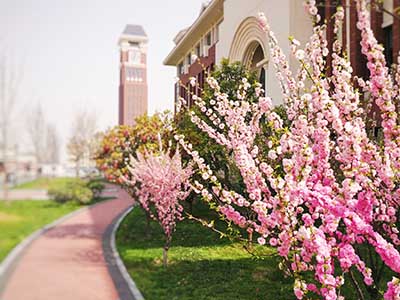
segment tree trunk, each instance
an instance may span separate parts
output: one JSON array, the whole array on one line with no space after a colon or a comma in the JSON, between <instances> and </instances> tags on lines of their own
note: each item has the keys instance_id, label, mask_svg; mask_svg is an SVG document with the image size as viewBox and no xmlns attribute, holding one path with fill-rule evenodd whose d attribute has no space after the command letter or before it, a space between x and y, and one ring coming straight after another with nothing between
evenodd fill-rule
<instances>
[{"instance_id":1,"label":"tree trunk","mask_svg":"<svg viewBox=\"0 0 400 300\"><path fill-rule=\"evenodd\" d=\"M168 265L168 252L170 245L171 241L171 237L167 237L166 242L163 248L163 265L165 269Z\"/></svg>"},{"instance_id":2,"label":"tree trunk","mask_svg":"<svg viewBox=\"0 0 400 300\"><path fill-rule=\"evenodd\" d=\"M168 248L164 246L163 251L163 264L164 268L166 268L168 264Z\"/></svg>"},{"instance_id":3,"label":"tree trunk","mask_svg":"<svg viewBox=\"0 0 400 300\"><path fill-rule=\"evenodd\" d=\"M248 248L250 249L254 248L252 246L253 237L253 233L252 231L248 233Z\"/></svg>"}]
</instances>

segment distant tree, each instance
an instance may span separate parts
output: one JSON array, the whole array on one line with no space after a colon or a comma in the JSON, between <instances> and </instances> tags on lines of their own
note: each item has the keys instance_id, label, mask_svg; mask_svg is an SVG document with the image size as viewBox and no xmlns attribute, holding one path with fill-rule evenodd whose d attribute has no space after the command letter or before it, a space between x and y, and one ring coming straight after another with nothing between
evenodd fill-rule
<instances>
[{"instance_id":1,"label":"distant tree","mask_svg":"<svg viewBox=\"0 0 400 300\"><path fill-rule=\"evenodd\" d=\"M0 53L0 151L2 159L2 170L4 175L3 186L3 197L6 201L8 198L8 194L7 175L9 171L8 168L8 153L10 146L10 133L13 115L18 99L18 94L22 78L21 73L15 66L12 66L4 53Z\"/></svg>"},{"instance_id":2,"label":"distant tree","mask_svg":"<svg viewBox=\"0 0 400 300\"><path fill-rule=\"evenodd\" d=\"M83 165L93 158L93 154L94 150L93 143L94 138L96 129L96 123L97 123L95 115L84 111L77 113L72 123L72 132L69 140L67 146L67 151L70 157L70 160L75 164L75 169L76 177L80 177L80 170Z\"/></svg>"},{"instance_id":3,"label":"distant tree","mask_svg":"<svg viewBox=\"0 0 400 300\"><path fill-rule=\"evenodd\" d=\"M35 107L31 111L28 117L27 124L27 129L30 140L33 148L33 152L38 164L45 162L46 158L46 151L47 147L46 142L46 133L47 126L44 114L41 106L38 102Z\"/></svg>"},{"instance_id":4,"label":"distant tree","mask_svg":"<svg viewBox=\"0 0 400 300\"><path fill-rule=\"evenodd\" d=\"M46 162L48 163L55 164L59 163L60 159L60 146L59 135L57 131L57 128L52 124L47 124L46 133L46 154L47 152L46 158Z\"/></svg>"},{"instance_id":5,"label":"distant tree","mask_svg":"<svg viewBox=\"0 0 400 300\"><path fill-rule=\"evenodd\" d=\"M48 122L40 104L38 103L31 111L28 117L27 124L27 129L33 149L34 154L36 159L38 163L49 163L51 164L59 162L59 138L56 127L52 124Z\"/></svg>"}]
</instances>

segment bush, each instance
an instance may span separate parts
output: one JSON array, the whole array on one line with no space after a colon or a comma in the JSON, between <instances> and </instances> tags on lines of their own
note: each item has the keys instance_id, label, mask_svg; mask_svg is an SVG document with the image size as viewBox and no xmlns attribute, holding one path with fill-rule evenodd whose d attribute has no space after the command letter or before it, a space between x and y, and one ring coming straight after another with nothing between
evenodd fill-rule
<instances>
[{"instance_id":1,"label":"bush","mask_svg":"<svg viewBox=\"0 0 400 300\"><path fill-rule=\"evenodd\" d=\"M94 195L91 189L87 187L83 186L78 186L73 189L73 192L74 196L73 200L76 201L81 204L89 204L92 200Z\"/></svg>"},{"instance_id":2,"label":"bush","mask_svg":"<svg viewBox=\"0 0 400 300\"><path fill-rule=\"evenodd\" d=\"M74 181L76 182L71 182L62 187L55 188L49 189L48 194L50 198L59 203L63 203L71 201L75 201L81 204L87 204L91 202L93 198L94 194L84 181Z\"/></svg>"},{"instance_id":3,"label":"bush","mask_svg":"<svg viewBox=\"0 0 400 300\"><path fill-rule=\"evenodd\" d=\"M73 198L73 194L71 189L66 186L62 186L64 187L50 188L48 191L48 196L52 199L58 203L64 203L69 201Z\"/></svg>"},{"instance_id":4,"label":"bush","mask_svg":"<svg viewBox=\"0 0 400 300\"><path fill-rule=\"evenodd\" d=\"M97 179L93 179L88 182L86 186L92 191L94 197L97 198L100 196L105 187L104 183Z\"/></svg>"}]
</instances>

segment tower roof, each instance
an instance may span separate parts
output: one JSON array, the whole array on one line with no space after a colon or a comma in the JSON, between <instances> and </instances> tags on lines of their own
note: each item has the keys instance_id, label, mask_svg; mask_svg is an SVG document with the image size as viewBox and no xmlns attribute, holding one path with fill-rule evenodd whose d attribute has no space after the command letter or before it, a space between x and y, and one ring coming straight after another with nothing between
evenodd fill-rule
<instances>
[{"instance_id":1,"label":"tower roof","mask_svg":"<svg viewBox=\"0 0 400 300\"><path fill-rule=\"evenodd\" d=\"M147 36L142 26L141 25L137 25L127 24L122 34L124 35L128 35L137 36L147 37Z\"/></svg>"}]
</instances>

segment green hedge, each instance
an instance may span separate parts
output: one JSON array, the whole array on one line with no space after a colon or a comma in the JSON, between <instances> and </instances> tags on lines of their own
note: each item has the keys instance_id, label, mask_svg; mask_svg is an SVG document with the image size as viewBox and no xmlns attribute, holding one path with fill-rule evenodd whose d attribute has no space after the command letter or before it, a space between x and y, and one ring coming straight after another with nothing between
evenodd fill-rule
<instances>
[{"instance_id":1,"label":"green hedge","mask_svg":"<svg viewBox=\"0 0 400 300\"><path fill-rule=\"evenodd\" d=\"M73 182L69 182L63 186L49 189L48 194L50 198L59 203L63 203L71 201L77 202L81 204L88 204L92 202L93 198L99 197L105 186L100 180L92 180L88 182L82 180L78 180Z\"/></svg>"}]
</instances>

